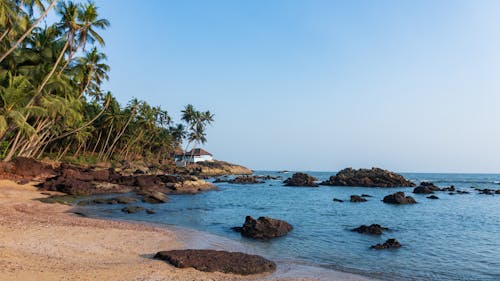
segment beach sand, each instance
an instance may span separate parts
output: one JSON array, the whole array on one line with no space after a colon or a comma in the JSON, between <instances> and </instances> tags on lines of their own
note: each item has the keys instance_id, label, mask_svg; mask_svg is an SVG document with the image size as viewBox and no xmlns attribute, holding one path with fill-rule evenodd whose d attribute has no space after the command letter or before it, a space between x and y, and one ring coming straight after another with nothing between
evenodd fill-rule
<instances>
[{"instance_id":1,"label":"beach sand","mask_svg":"<svg viewBox=\"0 0 500 281\"><path fill-rule=\"evenodd\" d=\"M289 275L280 277L265 275L245 277L230 274L201 272L191 268L178 269L162 261L150 258L159 250L180 249L185 247L174 231L141 224L129 223L87 218L68 213L69 206L58 204L46 204L33 199L45 197L31 184L19 185L11 181L0 180L0 280L222 280L311 280L309 279L291 279ZM345 275L339 273L337 280L344 280Z\"/></svg>"}]
</instances>

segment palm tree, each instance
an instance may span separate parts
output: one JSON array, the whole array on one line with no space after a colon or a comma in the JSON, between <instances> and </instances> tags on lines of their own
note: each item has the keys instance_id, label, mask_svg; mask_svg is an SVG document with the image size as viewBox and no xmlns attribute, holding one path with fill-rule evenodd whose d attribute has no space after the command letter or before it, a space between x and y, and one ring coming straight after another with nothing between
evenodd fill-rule
<instances>
[{"instance_id":1,"label":"palm tree","mask_svg":"<svg viewBox=\"0 0 500 281\"><path fill-rule=\"evenodd\" d=\"M80 91L79 97L83 96L86 92L96 100L101 96L100 86L104 80L110 79L107 73L111 68L106 64L102 62L107 59L106 54L99 52L95 47L90 51L85 53L83 57L79 57L76 61L76 65L74 69L76 71L77 75L81 76L80 81L81 93Z\"/></svg>"},{"instance_id":2,"label":"palm tree","mask_svg":"<svg viewBox=\"0 0 500 281\"><path fill-rule=\"evenodd\" d=\"M33 30L47 15L50 10L55 6L58 1L59 0L52 0L47 8L43 7L41 1L33 0L35 1L25 1L25 3L30 3L35 4L39 7L42 12L41 16L29 27L26 31L5 53L0 56L0 62L1 62L11 53L15 50L18 46Z\"/></svg>"}]
</instances>

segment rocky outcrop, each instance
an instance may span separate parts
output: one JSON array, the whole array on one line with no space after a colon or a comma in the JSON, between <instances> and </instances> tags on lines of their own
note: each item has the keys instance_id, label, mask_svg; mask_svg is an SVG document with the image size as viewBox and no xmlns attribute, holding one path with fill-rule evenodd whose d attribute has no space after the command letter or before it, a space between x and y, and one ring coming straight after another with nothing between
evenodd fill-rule
<instances>
[{"instance_id":1,"label":"rocky outcrop","mask_svg":"<svg viewBox=\"0 0 500 281\"><path fill-rule=\"evenodd\" d=\"M378 224L372 224L368 226L366 225L362 225L359 227L352 229L352 231L364 234L379 235L380 235L385 231L389 229Z\"/></svg>"},{"instance_id":2,"label":"rocky outcrop","mask_svg":"<svg viewBox=\"0 0 500 281\"><path fill-rule=\"evenodd\" d=\"M349 186L372 187L412 187L416 185L398 174L378 168L356 170L351 168L347 168L342 170L335 175L330 177L329 180L322 182L321 185L340 186Z\"/></svg>"},{"instance_id":3,"label":"rocky outcrop","mask_svg":"<svg viewBox=\"0 0 500 281\"><path fill-rule=\"evenodd\" d=\"M189 249L187 250L182 250L162 251L157 253L154 258L166 261L176 267L181 268L191 267L203 272L219 272L243 275L247 275L271 272L276 271L276 265L275 263L260 256L247 254L239 252L231 252L211 250L197 250Z\"/></svg>"},{"instance_id":4,"label":"rocky outcrop","mask_svg":"<svg viewBox=\"0 0 500 281\"><path fill-rule=\"evenodd\" d=\"M354 202L357 203L361 202L365 202L368 200L358 195L351 195L350 198L350 202Z\"/></svg>"},{"instance_id":5,"label":"rocky outcrop","mask_svg":"<svg viewBox=\"0 0 500 281\"><path fill-rule=\"evenodd\" d=\"M382 244L378 244L371 246L371 248L376 249L384 249L397 248L401 247L401 244L395 239L388 239L387 241Z\"/></svg>"},{"instance_id":6,"label":"rocky outcrop","mask_svg":"<svg viewBox=\"0 0 500 281\"><path fill-rule=\"evenodd\" d=\"M314 182L317 180L316 178L304 173L294 173L291 178L289 178L284 181L286 187L287 186L298 186L313 187L317 187L318 185Z\"/></svg>"},{"instance_id":7,"label":"rocky outcrop","mask_svg":"<svg viewBox=\"0 0 500 281\"><path fill-rule=\"evenodd\" d=\"M136 203L137 199L132 197L126 196L118 196L120 197L104 198L99 198L91 200L82 201L78 202L78 205L82 205L101 204L125 204Z\"/></svg>"},{"instance_id":8,"label":"rocky outcrop","mask_svg":"<svg viewBox=\"0 0 500 281\"><path fill-rule=\"evenodd\" d=\"M189 173L196 176L205 177L211 177L227 175L249 175L253 173L253 171L243 166L229 163L227 162L214 160L212 161L198 162L194 164L191 164L186 168Z\"/></svg>"},{"instance_id":9,"label":"rocky outcrop","mask_svg":"<svg viewBox=\"0 0 500 281\"><path fill-rule=\"evenodd\" d=\"M434 195L432 195L427 197L426 198L435 200L440 198Z\"/></svg>"},{"instance_id":10,"label":"rocky outcrop","mask_svg":"<svg viewBox=\"0 0 500 281\"><path fill-rule=\"evenodd\" d=\"M227 181L228 183L235 184L259 184L264 182L260 180L259 179L257 176L252 176L244 175L242 176L238 176L233 179Z\"/></svg>"},{"instance_id":11,"label":"rocky outcrop","mask_svg":"<svg viewBox=\"0 0 500 281\"><path fill-rule=\"evenodd\" d=\"M162 192L156 191L147 191L145 190L138 193L139 195L140 193L142 202L148 203L151 204L157 204L164 203L168 201L168 198L166 194Z\"/></svg>"},{"instance_id":12,"label":"rocky outcrop","mask_svg":"<svg viewBox=\"0 0 500 281\"><path fill-rule=\"evenodd\" d=\"M240 232L243 236L256 239L269 239L286 235L290 231L293 229L292 225L284 221L271 218L267 217L259 217L256 221L252 216L247 216L244 223L242 227L236 227L232 229L236 231Z\"/></svg>"},{"instance_id":13,"label":"rocky outcrop","mask_svg":"<svg viewBox=\"0 0 500 281\"><path fill-rule=\"evenodd\" d=\"M383 198L383 202L385 203L392 204L413 204L417 203L413 197L409 196L405 196L405 193L403 192L396 192L396 193L389 195L388 195Z\"/></svg>"}]
</instances>

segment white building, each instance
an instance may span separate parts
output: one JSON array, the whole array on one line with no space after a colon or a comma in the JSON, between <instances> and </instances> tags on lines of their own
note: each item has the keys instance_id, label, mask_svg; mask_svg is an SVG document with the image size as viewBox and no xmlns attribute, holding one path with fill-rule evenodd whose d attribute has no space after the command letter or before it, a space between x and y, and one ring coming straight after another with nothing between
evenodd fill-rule
<instances>
[{"instance_id":1,"label":"white building","mask_svg":"<svg viewBox=\"0 0 500 281\"><path fill-rule=\"evenodd\" d=\"M179 164L190 163L194 163L206 161L213 161L213 155L205 150L200 148L195 148L190 151L186 152L183 154L179 154L175 155L175 162Z\"/></svg>"}]
</instances>

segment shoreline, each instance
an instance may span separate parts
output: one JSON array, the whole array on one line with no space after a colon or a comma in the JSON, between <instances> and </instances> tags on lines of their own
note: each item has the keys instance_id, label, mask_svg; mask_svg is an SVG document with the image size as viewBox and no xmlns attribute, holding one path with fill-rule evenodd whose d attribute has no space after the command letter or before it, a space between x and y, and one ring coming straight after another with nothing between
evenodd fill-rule
<instances>
[{"instance_id":1,"label":"shoreline","mask_svg":"<svg viewBox=\"0 0 500 281\"><path fill-rule=\"evenodd\" d=\"M185 232L168 227L159 227L140 222L127 222L105 219L88 218L69 213L72 207L67 205L43 203L33 199L47 197L31 184L21 185L9 180L0 180L0 233L0 279L5 280L42 280L198 280L323 280L305 272L297 271L295 265L288 268L280 266L275 273L263 275L243 276L231 274L201 272L191 268L178 269L162 261L151 259L157 251L184 248L195 244L187 244ZM331 270L327 270L333 275L328 275L328 280L371 280L364 277ZM206 242L209 234L203 233L196 238Z\"/></svg>"}]
</instances>

